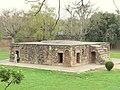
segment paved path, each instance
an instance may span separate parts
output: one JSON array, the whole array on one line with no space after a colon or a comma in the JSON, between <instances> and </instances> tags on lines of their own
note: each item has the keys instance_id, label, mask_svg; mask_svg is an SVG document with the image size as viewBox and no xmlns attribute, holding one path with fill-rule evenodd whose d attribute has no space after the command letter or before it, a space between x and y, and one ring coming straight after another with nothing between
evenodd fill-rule
<instances>
[{"instance_id":1,"label":"paved path","mask_svg":"<svg viewBox=\"0 0 120 90\"><path fill-rule=\"evenodd\" d=\"M14 66L23 67L32 68L39 69L52 70L61 71L68 72L79 73L92 70L99 68L105 67L103 66L105 65L100 65L92 64L82 65L74 67L70 67L56 66L51 66L45 65L33 64L19 63L9 62L9 60L1 60L0 63L0 65L5 65ZM120 59L113 59L113 61L115 64L115 68L119 67L118 69L120 69L120 64L118 63L120 63Z\"/></svg>"}]
</instances>

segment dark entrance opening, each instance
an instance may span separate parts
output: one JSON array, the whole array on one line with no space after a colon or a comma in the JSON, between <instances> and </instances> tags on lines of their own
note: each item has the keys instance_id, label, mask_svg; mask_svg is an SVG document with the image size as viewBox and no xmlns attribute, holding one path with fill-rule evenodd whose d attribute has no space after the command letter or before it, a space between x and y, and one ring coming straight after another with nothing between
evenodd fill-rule
<instances>
[{"instance_id":1,"label":"dark entrance opening","mask_svg":"<svg viewBox=\"0 0 120 90\"><path fill-rule=\"evenodd\" d=\"M20 59L19 55L19 51L16 51L17 57L17 63L19 63Z\"/></svg>"},{"instance_id":2,"label":"dark entrance opening","mask_svg":"<svg viewBox=\"0 0 120 90\"><path fill-rule=\"evenodd\" d=\"M95 63L96 57L96 52L91 52L91 63Z\"/></svg>"},{"instance_id":3,"label":"dark entrance opening","mask_svg":"<svg viewBox=\"0 0 120 90\"><path fill-rule=\"evenodd\" d=\"M58 53L58 59L59 63L63 63L63 53Z\"/></svg>"},{"instance_id":4,"label":"dark entrance opening","mask_svg":"<svg viewBox=\"0 0 120 90\"><path fill-rule=\"evenodd\" d=\"M80 53L77 53L77 55L76 62L79 63L80 63Z\"/></svg>"}]
</instances>

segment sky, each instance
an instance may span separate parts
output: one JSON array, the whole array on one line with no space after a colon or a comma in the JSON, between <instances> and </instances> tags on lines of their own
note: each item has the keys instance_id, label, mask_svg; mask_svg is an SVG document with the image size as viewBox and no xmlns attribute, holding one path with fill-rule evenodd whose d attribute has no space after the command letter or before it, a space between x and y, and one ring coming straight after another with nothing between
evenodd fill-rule
<instances>
[{"instance_id":1,"label":"sky","mask_svg":"<svg viewBox=\"0 0 120 90\"><path fill-rule=\"evenodd\" d=\"M16 8L17 10L21 10L21 9L26 11L30 10L30 5L33 4L37 4L35 3L30 3L26 4L25 0L0 0L0 11L1 13L3 9L9 9ZM114 3L113 5L113 0L90 0L92 5L94 5L93 8L99 8L98 11L107 12L105 11L113 13L114 11L114 14L116 9ZM72 4L70 3L75 1L75 0L61 0L61 18L63 18L67 17L68 14L66 13L65 9L65 5ZM54 7L57 8L58 6L58 0L46 0L48 4L50 7ZM120 11L120 0L114 0L116 3ZM84 4L85 3L89 0L84 0ZM80 1L81 0L77 0L76 1Z\"/></svg>"}]
</instances>

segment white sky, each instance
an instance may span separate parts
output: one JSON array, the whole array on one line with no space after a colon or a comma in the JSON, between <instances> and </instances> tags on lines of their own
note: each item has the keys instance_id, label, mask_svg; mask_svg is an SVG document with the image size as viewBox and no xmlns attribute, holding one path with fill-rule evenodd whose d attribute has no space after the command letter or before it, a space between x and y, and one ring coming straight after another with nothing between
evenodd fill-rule
<instances>
[{"instance_id":1,"label":"white sky","mask_svg":"<svg viewBox=\"0 0 120 90\"><path fill-rule=\"evenodd\" d=\"M33 3L25 4L25 0L0 0L0 11L1 13L2 9L6 9L17 8L18 10L22 10L21 9L26 11L30 9L30 4L35 4ZM91 4L93 4L95 8L99 7L99 11L101 11L105 12L106 11L111 12L115 12L116 9L113 3L113 0L91 0ZM66 13L64 9L65 9L65 5L69 4L70 2L74 2L75 0L61 0L61 15L62 19L64 16L65 18L67 14ZM58 7L58 0L46 0L49 5L50 6L54 7ZM120 9L120 0L114 0L116 3L119 9ZM84 2L87 2L89 0L84 0ZM81 0L77 0L76 1L80 1Z\"/></svg>"}]
</instances>

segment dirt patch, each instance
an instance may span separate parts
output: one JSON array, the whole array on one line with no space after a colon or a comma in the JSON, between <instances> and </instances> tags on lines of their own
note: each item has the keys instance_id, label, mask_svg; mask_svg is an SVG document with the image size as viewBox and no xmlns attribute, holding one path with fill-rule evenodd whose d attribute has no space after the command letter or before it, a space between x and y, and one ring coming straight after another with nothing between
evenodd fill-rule
<instances>
[{"instance_id":1,"label":"dirt patch","mask_svg":"<svg viewBox=\"0 0 120 90\"><path fill-rule=\"evenodd\" d=\"M1 40L0 43L0 47L9 47L11 42L10 40Z\"/></svg>"}]
</instances>

